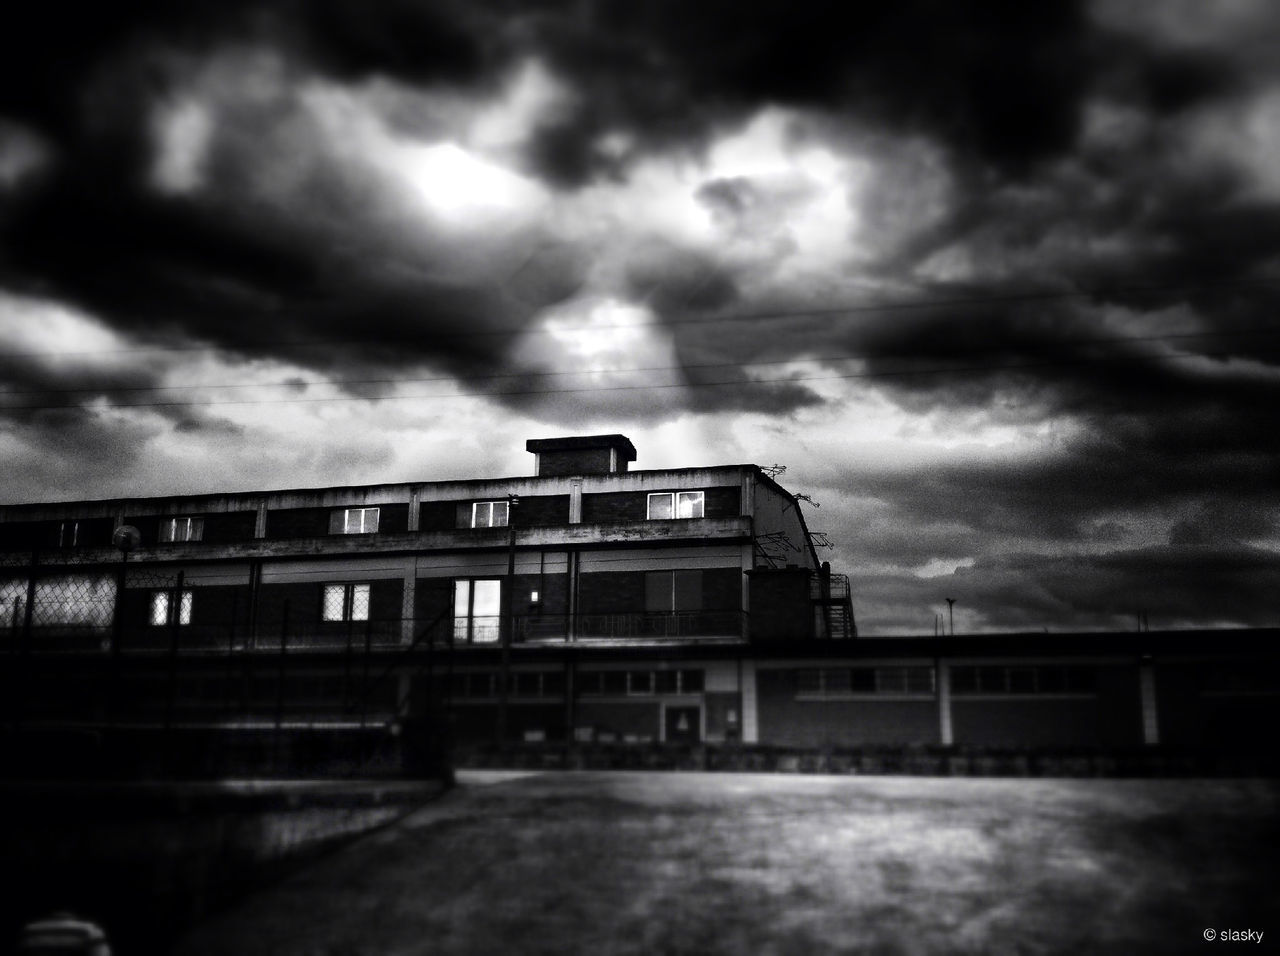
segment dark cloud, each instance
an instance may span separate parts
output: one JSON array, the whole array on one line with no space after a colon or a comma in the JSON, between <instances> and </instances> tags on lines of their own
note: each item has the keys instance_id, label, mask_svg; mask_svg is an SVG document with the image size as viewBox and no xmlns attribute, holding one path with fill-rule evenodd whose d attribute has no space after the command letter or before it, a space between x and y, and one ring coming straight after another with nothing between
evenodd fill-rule
<instances>
[{"instance_id":1,"label":"dark cloud","mask_svg":"<svg viewBox=\"0 0 1280 956\"><path fill-rule=\"evenodd\" d=\"M1269 500L1280 483L1276 316L1280 301L1280 182L1274 175L1276 69L1268 30L1188 5L1187 20L1140 5L909 0L897 3L489 2L202 0L194 3L40 4L0 37L0 285L9 294L73 308L139 344L207 347L224 364L278 360L298 368L285 394L313 396L310 374L340 382L348 397L377 402L399 377L440 377L550 425L608 430L699 413L749 412L789 429L803 414L832 428L847 411L807 376L842 376L894 412L950 430L956 459L926 468L861 464L823 480L845 558L859 569L871 621L910 620L930 588L955 587L980 624L1118 626L1139 609L1177 621L1257 622L1277 519ZM0 422L27 454L22 486L96 448L83 483L127 472L133 449L166 434L234 445L243 426L175 404L120 436L91 407L129 405L173 382L163 358L53 363L19 350L0 356ZM554 211L509 217L449 213L376 164L450 138L531 64L546 72L559 99L488 148ZM547 334L545 309L592 330L588 305L606 300L656 316L662 343L636 355L575 352ZM772 110L788 115L780 147L798 166L792 174L705 173L708 150ZM1038 454L1001 459L976 432L996 426L1038 434ZM337 471L394 458L388 443L371 453L323 452L298 467ZM674 213L651 192L624 190L658 161L671 169ZM646 379L599 377L594 364L672 364ZM804 151L854 158L822 180ZM950 561L960 572L921 579Z\"/></svg>"}]
</instances>

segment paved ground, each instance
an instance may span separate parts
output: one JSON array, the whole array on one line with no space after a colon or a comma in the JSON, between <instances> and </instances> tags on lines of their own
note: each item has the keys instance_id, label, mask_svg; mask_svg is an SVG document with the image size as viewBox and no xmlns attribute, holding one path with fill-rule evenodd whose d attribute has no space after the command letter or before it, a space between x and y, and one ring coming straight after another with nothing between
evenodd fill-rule
<instances>
[{"instance_id":1,"label":"paved ground","mask_svg":"<svg viewBox=\"0 0 1280 956\"><path fill-rule=\"evenodd\" d=\"M643 773L489 774L461 774L461 787L395 825L360 840L191 931L176 951L184 956L241 954L620 953L770 954L845 952L917 953L1205 952L1204 930L1263 930L1266 950L1280 940L1279 867L1275 860L1280 784L1255 781L1026 780Z\"/></svg>"}]
</instances>

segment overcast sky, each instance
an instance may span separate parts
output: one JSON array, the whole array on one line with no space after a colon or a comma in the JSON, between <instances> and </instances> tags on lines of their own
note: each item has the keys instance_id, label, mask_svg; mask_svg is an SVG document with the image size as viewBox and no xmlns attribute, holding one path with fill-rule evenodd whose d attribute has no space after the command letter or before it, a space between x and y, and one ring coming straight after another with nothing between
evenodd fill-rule
<instances>
[{"instance_id":1,"label":"overcast sky","mask_svg":"<svg viewBox=\"0 0 1280 956\"><path fill-rule=\"evenodd\" d=\"M819 553L851 577L862 634L931 633L946 596L956 598L956 631L1134 629L1145 611L1152 627L1276 625L1280 573L1280 10L1272 0L1102 0L1094 3L812 2L466 2L303 0L75 4L46 0L0 37L0 500L14 502L530 474L526 438L621 431L638 446L637 469L748 462L785 465L784 486L812 497L806 520L835 545Z\"/></svg>"}]
</instances>

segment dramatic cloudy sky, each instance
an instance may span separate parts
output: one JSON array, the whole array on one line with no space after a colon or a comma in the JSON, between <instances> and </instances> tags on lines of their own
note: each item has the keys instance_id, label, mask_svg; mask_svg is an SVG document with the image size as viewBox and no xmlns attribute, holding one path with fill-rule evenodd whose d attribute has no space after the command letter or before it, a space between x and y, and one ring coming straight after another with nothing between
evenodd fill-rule
<instances>
[{"instance_id":1,"label":"dramatic cloudy sky","mask_svg":"<svg viewBox=\"0 0 1280 956\"><path fill-rule=\"evenodd\" d=\"M786 465L783 484L814 499L806 518L833 543L820 553L852 576L862 633L931 633L946 596L956 598L956 631L1133 628L1144 611L1153 627L1276 625L1280 573L1280 11L1272 0L768 2L238 0L85 4L46 0L0 36L0 493L4 502L528 474L525 438L618 431L637 444L640 468L747 462Z\"/></svg>"}]
</instances>

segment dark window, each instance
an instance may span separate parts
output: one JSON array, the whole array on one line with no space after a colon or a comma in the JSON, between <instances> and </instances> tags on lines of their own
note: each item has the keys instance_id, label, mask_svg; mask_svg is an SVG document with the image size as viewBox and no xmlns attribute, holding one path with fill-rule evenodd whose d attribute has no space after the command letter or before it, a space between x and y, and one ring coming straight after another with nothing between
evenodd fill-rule
<instances>
[{"instance_id":1,"label":"dark window","mask_svg":"<svg viewBox=\"0 0 1280 956\"><path fill-rule=\"evenodd\" d=\"M563 695L565 688L565 676L563 671L554 671L542 673L542 688L544 696L554 696Z\"/></svg>"},{"instance_id":2,"label":"dark window","mask_svg":"<svg viewBox=\"0 0 1280 956\"><path fill-rule=\"evenodd\" d=\"M604 671L602 674L602 692L606 694L625 694L627 691L627 674L623 671Z\"/></svg>"},{"instance_id":3,"label":"dark window","mask_svg":"<svg viewBox=\"0 0 1280 956\"><path fill-rule=\"evenodd\" d=\"M661 694L673 694L678 692L679 688L679 673L676 671L657 671L655 674L655 692Z\"/></svg>"},{"instance_id":4,"label":"dark window","mask_svg":"<svg viewBox=\"0 0 1280 956\"><path fill-rule=\"evenodd\" d=\"M1007 669L1008 692L1020 694L1032 693L1036 692L1035 669L1030 667L1017 667Z\"/></svg>"},{"instance_id":5,"label":"dark window","mask_svg":"<svg viewBox=\"0 0 1280 956\"><path fill-rule=\"evenodd\" d=\"M674 571L651 571L645 573L645 610L649 613L662 613L676 611L696 611L702 609L702 570L678 570Z\"/></svg>"},{"instance_id":6,"label":"dark window","mask_svg":"<svg viewBox=\"0 0 1280 956\"><path fill-rule=\"evenodd\" d=\"M680 670L681 691L684 693L699 693L703 691L704 687L704 672L701 670Z\"/></svg>"},{"instance_id":7,"label":"dark window","mask_svg":"<svg viewBox=\"0 0 1280 956\"><path fill-rule=\"evenodd\" d=\"M649 694L653 693L653 672L647 671L632 671L628 673L629 683L628 692L631 694Z\"/></svg>"}]
</instances>

